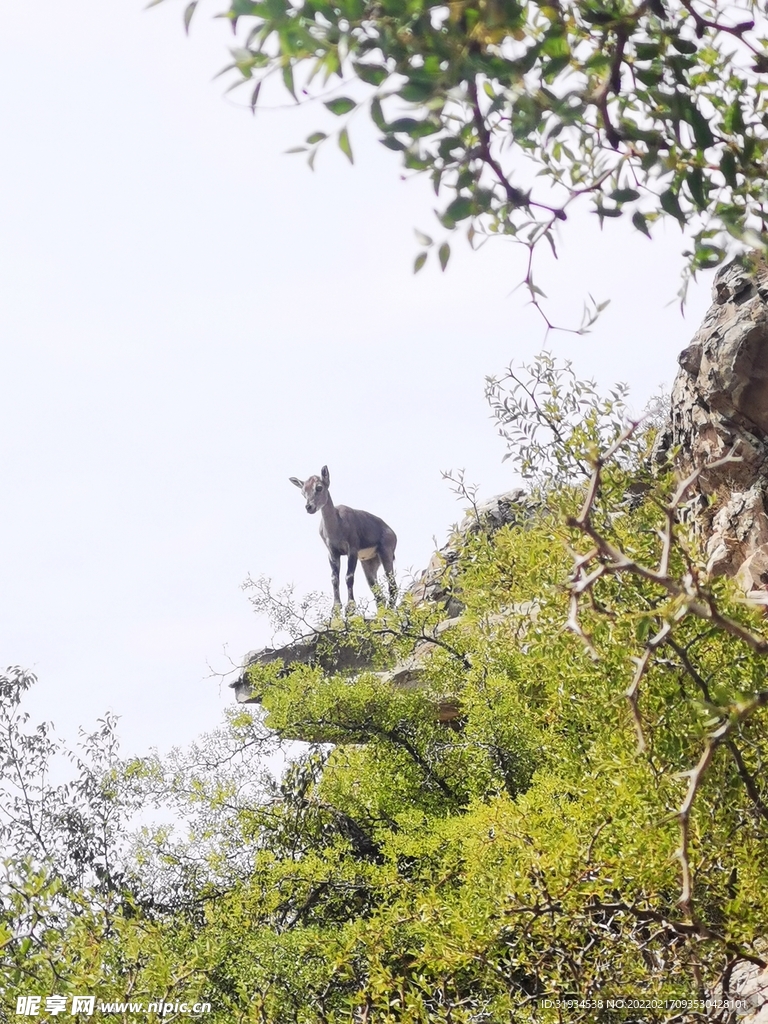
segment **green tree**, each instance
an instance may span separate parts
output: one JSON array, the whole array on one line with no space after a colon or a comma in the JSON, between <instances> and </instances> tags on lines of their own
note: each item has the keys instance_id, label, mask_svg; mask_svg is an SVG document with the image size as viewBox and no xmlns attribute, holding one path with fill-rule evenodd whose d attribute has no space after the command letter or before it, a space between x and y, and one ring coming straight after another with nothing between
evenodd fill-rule
<instances>
[{"instance_id":1,"label":"green tree","mask_svg":"<svg viewBox=\"0 0 768 1024\"><path fill-rule=\"evenodd\" d=\"M515 522L491 535L478 527L462 538L445 578L467 607L458 622L440 629L440 609L402 604L395 612L329 624L323 667L275 663L250 670L261 708L231 713L224 727L183 753L118 763L97 753L101 775L84 763L79 770L100 795L83 815L100 820L154 802L173 809L177 826L144 827L108 885L96 869L71 877L31 846L3 887L0 953L9 983L1 996L10 1015L17 992L90 990L104 1000L211 1002L211 1022L253 1021L262 1024L468 1024L476 1022L636 1021L637 1009L609 1007L608 999L644 997L643 1021L731 1020L730 1010L690 1003L716 993L740 960L765 966L768 828L766 640L761 621L724 579L707 580L695 540L674 515L687 496L668 473L650 471L654 428L627 427L620 394L602 398L547 357L489 384L496 414L533 489ZM256 602L285 626L301 632L313 606L259 585ZM333 652L351 644L371 653L371 669L350 674L333 668ZM419 660L419 686L396 685L383 672L408 655ZM290 763L279 782L264 772L263 757L289 741ZM25 756L36 779L37 739L4 765L10 782ZM437 709L449 697L460 713L447 725Z\"/></svg>"},{"instance_id":2,"label":"green tree","mask_svg":"<svg viewBox=\"0 0 768 1024\"><path fill-rule=\"evenodd\" d=\"M445 3L404 0L234 0L224 14L241 38L229 69L251 86L251 104L256 110L269 79L276 78L297 102L319 98L343 124L336 132L323 125L303 145L312 166L318 150L332 137L352 161L350 121L362 108L368 111L386 148L399 153L405 169L428 174L441 201L439 220L448 231L466 227L473 246L494 235L512 237L532 251L543 239L555 247L555 227L565 221L577 201L587 200L600 221L629 217L637 230L650 236L657 221L672 218L689 236L688 273L720 264L733 238L762 247L766 208L768 26L761 4L751 0L722 4L709 0L557 0L542 3L513 0L449 0ZM415 268L420 269L434 243L426 235ZM451 255L447 240L435 247L443 268ZM184 12L187 28L199 1L192 0ZM529 263L528 286L537 295Z\"/></svg>"}]
</instances>

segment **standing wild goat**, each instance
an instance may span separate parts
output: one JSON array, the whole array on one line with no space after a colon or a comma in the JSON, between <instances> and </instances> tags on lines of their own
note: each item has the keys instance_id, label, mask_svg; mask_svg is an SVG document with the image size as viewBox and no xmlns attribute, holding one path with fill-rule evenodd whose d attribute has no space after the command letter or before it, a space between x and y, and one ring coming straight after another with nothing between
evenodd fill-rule
<instances>
[{"instance_id":1,"label":"standing wild goat","mask_svg":"<svg viewBox=\"0 0 768 1024\"><path fill-rule=\"evenodd\" d=\"M362 563L364 572L379 607L384 603L382 591L377 582L378 568L383 565L387 579L390 607L394 607L397 595L396 583L393 568L394 556L397 540L395 533L383 520L367 512L340 505L335 507L329 492L330 478L328 468L324 466L319 477L314 474L304 482L293 476L289 480L302 491L307 512L313 514L320 509L322 516L320 534L327 548L330 562L335 607L341 607L339 588L341 555L347 556L347 569L346 578L349 605L354 606L353 584L358 558Z\"/></svg>"}]
</instances>

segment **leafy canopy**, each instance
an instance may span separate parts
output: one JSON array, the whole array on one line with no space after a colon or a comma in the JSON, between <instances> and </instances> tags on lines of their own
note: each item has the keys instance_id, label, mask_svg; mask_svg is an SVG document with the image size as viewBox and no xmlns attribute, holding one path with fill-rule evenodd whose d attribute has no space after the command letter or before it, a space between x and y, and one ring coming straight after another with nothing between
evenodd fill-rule
<instances>
[{"instance_id":1,"label":"leafy canopy","mask_svg":"<svg viewBox=\"0 0 768 1024\"><path fill-rule=\"evenodd\" d=\"M768 24L757 0L722 3L711 0L554 0L547 2L493 0L232 0L225 15L241 38L229 69L251 85L251 105L256 110L265 82L275 76L297 102L319 98L342 127L315 131L303 147L312 165L318 149L332 137L352 161L349 121L359 110L368 110L384 146L398 153L406 169L429 174L440 202L438 218L448 232L465 226L473 246L490 236L509 236L532 250L544 238L554 247L556 226L567 219L577 200L587 199L600 221L629 217L637 230L650 236L657 221L673 219L689 233L691 245L686 252L689 274L722 262L731 238L762 246L768 149L766 78L768 71ZM416 258L416 271L424 265L433 239L421 235L424 251ZM451 253L447 241L436 247L443 269ZM192 0L185 12L187 28L199 0ZM529 266L528 286L536 295Z\"/></svg>"}]
</instances>

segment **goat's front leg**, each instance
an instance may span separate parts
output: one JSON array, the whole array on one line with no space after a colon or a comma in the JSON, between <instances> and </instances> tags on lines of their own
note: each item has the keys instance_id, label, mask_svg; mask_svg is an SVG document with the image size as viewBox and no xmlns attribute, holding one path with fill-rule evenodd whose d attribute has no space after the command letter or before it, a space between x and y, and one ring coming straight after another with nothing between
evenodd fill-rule
<instances>
[{"instance_id":1,"label":"goat's front leg","mask_svg":"<svg viewBox=\"0 0 768 1024\"><path fill-rule=\"evenodd\" d=\"M331 570L331 579L333 591L334 605L334 609L341 608L340 592L339 588L340 574L340 555L330 552L329 559Z\"/></svg>"},{"instance_id":2,"label":"goat's front leg","mask_svg":"<svg viewBox=\"0 0 768 1024\"><path fill-rule=\"evenodd\" d=\"M357 552L350 551L347 560L347 566L346 581L348 593L348 609L352 610L355 606L354 593L353 594L354 580L358 558Z\"/></svg>"}]
</instances>

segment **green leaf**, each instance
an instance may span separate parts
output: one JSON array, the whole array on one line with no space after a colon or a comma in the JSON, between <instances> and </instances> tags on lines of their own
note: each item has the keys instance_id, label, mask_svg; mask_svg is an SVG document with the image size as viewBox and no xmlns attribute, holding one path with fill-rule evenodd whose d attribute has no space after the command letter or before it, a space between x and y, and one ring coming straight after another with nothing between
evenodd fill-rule
<instances>
[{"instance_id":1,"label":"green leaf","mask_svg":"<svg viewBox=\"0 0 768 1024\"><path fill-rule=\"evenodd\" d=\"M686 54L695 54L698 50L698 46L694 41L681 38L677 36L672 36L670 39L671 44L679 53Z\"/></svg>"},{"instance_id":2,"label":"green leaf","mask_svg":"<svg viewBox=\"0 0 768 1024\"><path fill-rule=\"evenodd\" d=\"M622 216L622 209L600 206L599 204L596 211L601 220L604 218L617 218Z\"/></svg>"},{"instance_id":3,"label":"green leaf","mask_svg":"<svg viewBox=\"0 0 768 1024\"><path fill-rule=\"evenodd\" d=\"M631 202L640 198L640 194L637 190L630 188L619 188L610 193L609 198L613 201L619 203Z\"/></svg>"},{"instance_id":4,"label":"green leaf","mask_svg":"<svg viewBox=\"0 0 768 1024\"><path fill-rule=\"evenodd\" d=\"M712 269L722 263L726 256L726 251L720 247L707 245L697 245L694 254L694 261L697 268L702 269Z\"/></svg>"},{"instance_id":5,"label":"green leaf","mask_svg":"<svg viewBox=\"0 0 768 1024\"><path fill-rule=\"evenodd\" d=\"M638 211L633 214L632 221L634 227L649 238L651 238L651 236L646 217L640 212Z\"/></svg>"},{"instance_id":6,"label":"green leaf","mask_svg":"<svg viewBox=\"0 0 768 1024\"><path fill-rule=\"evenodd\" d=\"M658 85L663 80L663 72L660 67L654 65L648 69L644 69L637 67L634 70L635 77L645 85L651 87Z\"/></svg>"},{"instance_id":7,"label":"green leaf","mask_svg":"<svg viewBox=\"0 0 768 1024\"><path fill-rule=\"evenodd\" d=\"M347 113L358 105L355 101L347 97L340 97L324 103L325 107L336 116L340 116Z\"/></svg>"},{"instance_id":8,"label":"green leaf","mask_svg":"<svg viewBox=\"0 0 768 1024\"><path fill-rule=\"evenodd\" d=\"M259 9L258 4L252 0L232 0L230 8L231 13L238 17L245 16L253 16L257 14Z\"/></svg>"},{"instance_id":9,"label":"green leaf","mask_svg":"<svg viewBox=\"0 0 768 1024\"><path fill-rule=\"evenodd\" d=\"M292 67L290 63L286 63L282 70L283 83L294 99L297 99L295 91L293 72Z\"/></svg>"},{"instance_id":10,"label":"green leaf","mask_svg":"<svg viewBox=\"0 0 768 1024\"><path fill-rule=\"evenodd\" d=\"M473 203L470 198L459 196L450 203L445 212L446 217L455 223L472 215L473 209Z\"/></svg>"},{"instance_id":11,"label":"green leaf","mask_svg":"<svg viewBox=\"0 0 768 1024\"><path fill-rule=\"evenodd\" d=\"M417 229L414 229L416 237L420 244L427 247L433 245L433 239L429 236L422 232Z\"/></svg>"},{"instance_id":12,"label":"green leaf","mask_svg":"<svg viewBox=\"0 0 768 1024\"><path fill-rule=\"evenodd\" d=\"M541 53L548 57L555 58L570 57L570 45L567 37L558 24L555 31L551 31L545 35L541 48Z\"/></svg>"},{"instance_id":13,"label":"green leaf","mask_svg":"<svg viewBox=\"0 0 768 1024\"><path fill-rule=\"evenodd\" d=\"M553 82L560 72L570 65L571 61L570 56L565 56L556 57L548 61L542 65L542 74L545 81L549 83Z\"/></svg>"},{"instance_id":14,"label":"green leaf","mask_svg":"<svg viewBox=\"0 0 768 1024\"><path fill-rule=\"evenodd\" d=\"M385 131L387 127L387 123L384 117L380 100L378 98L374 98L371 102L370 107L371 117L374 123L381 131Z\"/></svg>"},{"instance_id":15,"label":"green leaf","mask_svg":"<svg viewBox=\"0 0 768 1024\"><path fill-rule=\"evenodd\" d=\"M427 259L428 253L426 252L420 252L417 256L414 262L414 274L419 272L423 267Z\"/></svg>"},{"instance_id":16,"label":"green leaf","mask_svg":"<svg viewBox=\"0 0 768 1024\"><path fill-rule=\"evenodd\" d=\"M707 120L693 104L691 104L685 119L689 122L693 131L697 146L701 149L706 149L712 146L715 141L714 136Z\"/></svg>"},{"instance_id":17,"label":"green leaf","mask_svg":"<svg viewBox=\"0 0 768 1024\"><path fill-rule=\"evenodd\" d=\"M386 68L376 65L369 65L357 62L354 66L357 74L360 79L368 84L378 86L385 80L388 74Z\"/></svg>"},{"instance_id":18,"label":"green leaf","mask_svg":"<svg viewBox=\"0 0 768 1024\"><path fill-rule=\"evenodd\" d=\"M635 628L635 635L638 642L643 643L645 642L650 634L651 629L654 624L653 620L647 616L642 616L638 621Z\"/></svg>"},{"instance_id":19,"label":"green leaf","mask_svg":"<svg viewBox=\"0 0 768 1024\"><path fill-rule=\"evenodd\" d=\"M734 155L729 149L723 155L720 162L720 169L727 183L732 189L737 187L736 163Z\"/></svg>"},{"instance_id":20,"label":"green leaf","mask_svg":"<svg viewBox=\"0 0 768 1024\"><path fill-rule=\"evenodd\" d=\"M704 210L707 206L707 198L704 188L704 177L701 168L694 168L688 174L686 180L689 191L696 205L699 209Z\"/></svg>"},{"instance_id":21,"label":"green leaf","mask_svg":"<svg viewBox=\"0 0 768 1024\"><path fill-rule=\"evenodd\" d=\"M440 140L438 144L438 154L445 160L452 159L453 152L464 148L464 144L461 139L455 136L449 136Z\"/></svg>"},{"instance_id":22,"label":"green leaf","mask_svg":"<svg viewBox=\"0 0 768 1024\"><path fill-rule=\"evenodd\" d=\"M435 85L431 82L412 80L400 89L397 94L407 102L420 103L430 98L435 90Z\"/></svg>"},{"instance_id":23,"label":"green leaf","mask_svg":"<svg viewBox=\"0 0 768 1024\"><path fill-rule=\"evenodd\" d=\"M397 119L389 124L388 131L393 132L400 132L409 133L412 129L420 124L418 120L413 118L406 117Z\"/></svg>"},{"instance_id":24,"label":"green leaf","mask_svg":"<svg viewBox=\"0 0 768 1024\"><path fill-rule=\"evenodd\" d=\"M451 254L449 243L445 242L439 247L438 255L442 271L445 271L447 265Z\"/></svg>"},{"instance_id":25,"label":"green leaf","mask_svg":"<svg viewBox=\"0 0 768 1024\"><path fill-rule=\"evenodd\" d=\"M262 80L259 80L256 84L250 99L250 107L252 112L255 113L255 109L258 101L259 96L262 86Z\"/></svg>"},{"instance_id":26,"label":"green leaf","mask_svg":"<svg viewBox=\"0 0 768 1024\"><path fill-rule=\"evenodd\" d=\"M389 124L387 130L391 132L399 132L406 133L414 139L424 137L440 131L442 127L440 123L428 120L420 120L412 118L400 118Z\"/></svg>"},{"instance_id":27,"label":"green leaf","mask_svg":"<svg viewBox=\"0 0 768 1024\"><path fill-rule=\"evenodd\" d=\"M413 149L405 149L403 159L404 166L409 169L420 171L428 170L432 165L431 161L419 155L417 151Z\"/></svg>"},{"instance_id":28,"label":"green leaf","mask_svg":"<svg viewBox=\"0 0 768 1024\"><path fill-rule=\"evenodd\" d=\"M186 8L183 17L185 30L188 35L191 21L198 3L198 0L192 0Z\"/></svg>"},{"instance_id":29,"label":"green leaf","mask_svg":"<svg viewBox=\"0 0 768 1024\"><path fill-rule=\"evenodd\" d=\"M743 117L741 106L738 98L727 109L723 119L724 130L729 134L743 133L745 127Z\"/></svg>"},{"instance_id":30,"label":"green leaf","mask_svg":"<svg viewBox=\"0 0 768 1024\"><path fill-rule=\"evenodd\" d=\"M327 138L326 133L319 131L311 134L306 140L308 144L313 145L317 144L321 142Z\"/></svg>"},{"instance_id":31,"label":"green leaf","mask_svg":"<svg viewBox=\"0 0 768 1024\"><path fill-rule=\"evenodd\" d=\"M660 196L660 205L665 212L676 219L680 224L682 228L685 224L685 215L680 206L678 197L670 188Z\"/></svg>"},{"instance_id":32,"label":"green leaf","mask_svg":"<svg viewBox=\"0 0 768 1024\"><path fill-rule=\"evenodd\" d=\"M345 127L340 133L338 139L338 144L340 149L349 159L350 163L354 163L354 160L348 133Z\"/></svg>"},{"instance_id":33,"label":"green leaf","mask_svg":"<svg viewBox=\"0 0 768 1024\"><path fill-rule=\"evenodd\" d=\"M658 43L647 43L640 42L635 45L636 59L643 62L652 60L659 56L660 48Z\"/></svg>"}]
</instances>

